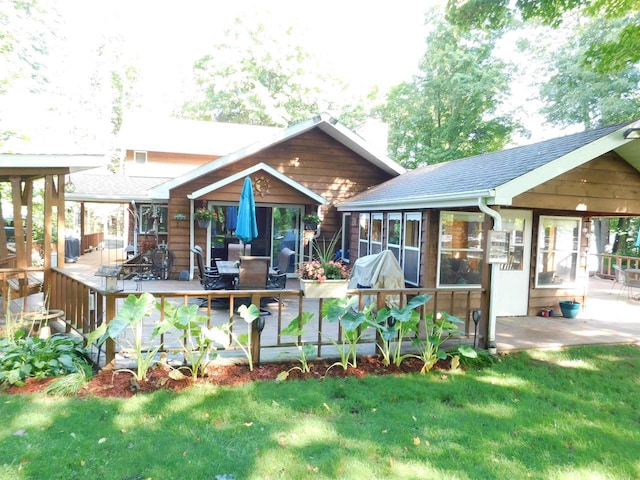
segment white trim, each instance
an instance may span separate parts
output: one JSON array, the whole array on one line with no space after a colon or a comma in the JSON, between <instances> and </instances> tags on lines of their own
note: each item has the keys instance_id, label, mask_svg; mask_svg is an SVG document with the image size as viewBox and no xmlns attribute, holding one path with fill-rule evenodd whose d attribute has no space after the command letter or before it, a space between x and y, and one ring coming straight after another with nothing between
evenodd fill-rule
<instances>
[{"instance_id":1,"label":"white trim","mask_svg":"<svg viewBox=\"0 0 640 480\"><path fill-rule=\"evenodd\" d=\"M266 164L261 162L250 167L242 171L222 179L187 195L188 199L197 199L209 193L257 172L261 170L265 172L303 194L313 200L313 201L322 205L329 205L330 202L325 199L311 190Z\"/></svg>"},{"instance_id":2,"label":"white trim","mask_svg":"<svg viewBox=\"0 0 640 480\"><path fill-rule=\"evenodd\" d=\"M450 194L444 194L428 196L411 197L407 197L395 199L373 200L368 200L353 202L343 202L336 206L338 211L369 211L373 209L379 209L383 206L386 211L422 208L437 208L456 207L477 206L478 197L492 198L497 193L492 189L465 192Z\"/></svg>"},{"instance_id":3,"label":"white trim","mask_svg":"<svg viewBox=\"0 0 640 480\"><path fill-rule=\"evenodd\" d=\"M107 162L105 154L16 154L0 153L0 168L17 168L21 169L30 168L68 168L70 173L98 168L106 166Z\"/></svg>"},{"instance_id":4,"label":"white trim","mask_svg":"<svg viewBox=\"0 0 640 480\"><path fill-rule=\"evenodd\" d=\"M570 152L565 155L543 165L521 176L495 188L495 196L505 199L512 199L517 196L556 177L582 165L610 151L612 151L623 144L632 140L619 141L616 134L620 131L620 138L622 133L628 126L620 129Z\"/></svg>"},{"instance_id":5,"label":"white trim","mask_svg":"<svg viewBox=\"0 0 640 480\"><path fill-rule=\"evenodd\" d=\"M360 155L373 164L393 175L399 175L407 170L385 155L378 153L360 137L341 125L330 115L324 113L292 126L266 139L261 140L235 152L205 164L175 179L169 181L152 189L151 196L160 195L155 190L168 191L178 186L225 167L235 162L265 149L276 145L312 129L317 127L339 142Z\"/></svg>"}]
</instances>

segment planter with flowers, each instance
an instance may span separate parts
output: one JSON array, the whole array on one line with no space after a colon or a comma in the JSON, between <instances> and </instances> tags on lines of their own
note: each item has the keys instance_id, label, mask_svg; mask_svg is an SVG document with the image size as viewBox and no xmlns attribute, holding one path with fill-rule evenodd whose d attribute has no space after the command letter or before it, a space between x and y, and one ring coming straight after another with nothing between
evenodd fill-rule
<instances>
[{"instance_id":1,"label":"planter with flowers","mask_svg":"<svg viewBox=\"0 0 640 480\"><path fill-rule=\"evenodd\" d=\"M316 230L320 221L320 219L318 215L311 213L307 214L305 214L303 218L304 229L307 230Z\"/></svg>"},{"instance_id":2,"label":"planter with flowers","mask_svg":"<svg viewBox=\"0 0 640 480\"><path fill-rule=\"evenodd\" d=\"M204 207L200 207L195 210L194 214L194 218L198 223L201 228L208 228L212 220L217 219L217 213Z\"/></svg>"},{"instance_id":3,"label":"planter with flowers","mask_svg":"<svg viewBox=\"0 0 640 480\"><path fill-rule=\"evenodd\" d=\"M334 250L338 237L337 233L327 247L325 240L320 248L318 244L314 244L314 250L316 254L316 258L310 261L302 263L297 272L299 276L300 285L305 297L312 298L337 298L346 296L348 285L348 272L345 265L339 261L333 260Z\"/></svg>"}]
</instances>

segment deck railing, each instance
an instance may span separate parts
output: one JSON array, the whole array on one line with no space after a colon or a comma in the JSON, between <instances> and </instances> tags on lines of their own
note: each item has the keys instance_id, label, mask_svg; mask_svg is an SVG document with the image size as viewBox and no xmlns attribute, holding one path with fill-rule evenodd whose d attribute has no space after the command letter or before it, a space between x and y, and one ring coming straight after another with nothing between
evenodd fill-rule
<instances>
[{"instance_id":1,"label":"deck railing","mask_svg":"<svg viewBox=\"0 0 640 480\"><path fill-rule=\"evenodd\" d=\"M10 268L0 268L0 291L2 298L0 305L0 314L4 314L6 310L8 301L11 300L15 302L19 300L22 305L22 310L26 311L28 307L28 296L42 290L43 286L44 269L39 267L17 268L14 267Z\"/></svg>"},{"instance_id":2,"label":"deck railing","mask_svg":"<svg viewBox=\"0 0 640 480\"><path fill-rule=\"evenodd\" d=\"M601 276L607 278L615 278L615 272L612 266L616 264L624 269L631 268L635 269L640 268L640 258L638 257L624 256L608 254L597 254L593 255L598 259L597 273Z\"/></svg>"},{"instance_id":3,"label":"deck railing","mask_svg":"<svg viewBox=\"0 0 640 480\"><path fill-rule=\"evenodd\" d=\"M280 355L290 349L290 356L297 352L296 343L303 338L284 337L281 333L292 319L306 311L314 313L314 322L303 341L316 347L318 357L325 356L329 358L333 356L331 338L340 342L343 334L339 325L327 323L321 316L323 300L305 298L300 290L203 290L161 291L162 280L145 282L144 291L152 294L161 305L167 301L176 306L198 303L205 306L199 312L207 317L209 326L231 323L232 329L247 328L245 322L235 313L237 304L248 297L254 305L260 305L265 298L273 300L266 309L271 313L265 317L265 325L262 332L257 331L257 321L251 324L252 354L255 364L259 363L261 358L278 359ZM65 311L66 331L74 331L86 337L104 320L108 321L116 316L119 307L127 296L141 293L137 291L107 292L101 287L73 274L53 268L50 278L51 290L48 308ZM444 311L463 320L462 330L469 336L474 332L470 326L473 311L480 308L484 290L478 289L401 288L392 290L376 289L350 289L347 294L357 296L360 307L373 301L380 306L384 305L387 298L395 298L401 307L413 296L426 292L433 298L421 308L421 331L424 335L424 321L428 314ZM116 343L110 340L106 342L104 362L109 363L124 349L124 342ZM162 309L158 309L148 321L143 322L144 335L149 339L154 323L165 318ZM370 334L364 336L359 343L375 353L376 336L372 329ZM175 339L160 338L154 341L163 343L164 351L177 351L181 350ZM224 308L216 308L215 303L228 302ZM233 351L230 345L226 349Z\"/></svg>"}]
</instances>

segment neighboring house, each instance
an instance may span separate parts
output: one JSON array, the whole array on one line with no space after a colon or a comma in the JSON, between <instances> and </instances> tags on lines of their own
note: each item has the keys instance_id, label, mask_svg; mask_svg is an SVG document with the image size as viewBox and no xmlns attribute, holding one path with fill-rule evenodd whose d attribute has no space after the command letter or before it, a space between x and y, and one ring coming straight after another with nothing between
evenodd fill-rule
<instances>
[{"instance_id":1,"label":"neighboring house","mask_svg":"<svg viewBox=\"0 0 640 480\"><path fill-rule=\"evenodd\" d=\"M370 189L339 204L338 209L346 217L351 217L352 259L384 249L392 250L403 266L407 284L451 289L475 287L489 291L489 323L499 316L537 315L543 307L557 308L560 299L584 300L587 293L587 257L592 217L640 216L640 120L601 128L511 149L418 168ZM486 246L490 229L505 233L491 233L491 247ZM486 267L491 254L491 268Z\"/></svg>"}]
</instances>

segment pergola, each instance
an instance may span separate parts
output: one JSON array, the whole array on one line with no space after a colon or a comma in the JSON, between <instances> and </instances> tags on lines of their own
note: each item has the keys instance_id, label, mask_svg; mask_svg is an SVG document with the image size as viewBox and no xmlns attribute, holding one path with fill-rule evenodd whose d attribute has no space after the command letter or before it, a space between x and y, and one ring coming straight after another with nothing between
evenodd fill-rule
<instances>
[{"instance_id":1,"label":"pergola","mask_svg":"<svg viewBox=\"0 0 640 480\"><path fill-rule=\"evenodd\" d=\"M15 268L24 269L32 266L31 252L33 245L33 211L34 181L44 178L44 265L45 277L51 268L52 240L52 230L54 211L57 216L58 233L65 232L65 174L101 167L105 165L105 155L92 154L18 154L0 153L0 182L11 184L11 199L4 199L12 202L15 233ZM11 256L7 247L4 218L0 208L0 263L8 265L3 261ZM58 241L56 247L59 260L64 258L64 241ZM64 261L59 261L58 267L64 267ZM22 211L26 206L26 212Z\"/></svg>"}]
</instances>

